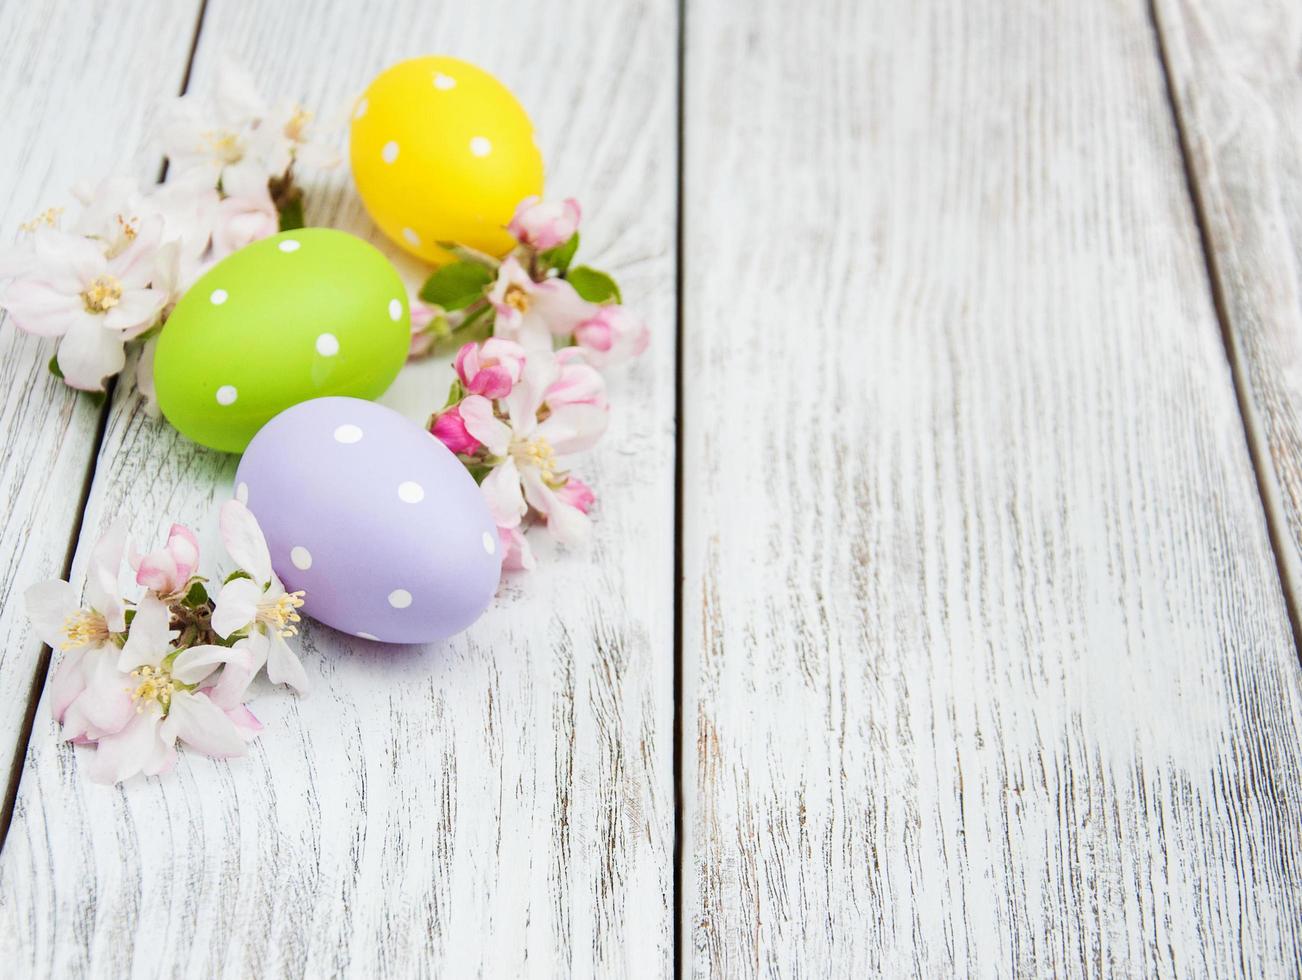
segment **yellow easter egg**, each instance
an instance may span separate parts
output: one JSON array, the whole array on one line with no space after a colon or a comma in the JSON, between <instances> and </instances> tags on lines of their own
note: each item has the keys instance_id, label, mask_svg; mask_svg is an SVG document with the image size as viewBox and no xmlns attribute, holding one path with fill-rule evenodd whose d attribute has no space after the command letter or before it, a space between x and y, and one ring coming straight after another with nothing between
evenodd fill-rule
<instances>
[{"instance_id":1,"label":"yellow easter egg","mask_svg":"<svg viewBox=\"0 0 1302 980\"><path fill-rule=\"evenodd\" d=\"M460 59L431 55L397 63L376 77L355 105L351 127L350 150L352 169L358 192L373 220L395 243L419 257L438 264L450 258L437 242L457 242L500 257L515 244L505 228L521 199L543 192L543 165L528 116L509 90L490 74Z\"/></svg>"}]
</instances>

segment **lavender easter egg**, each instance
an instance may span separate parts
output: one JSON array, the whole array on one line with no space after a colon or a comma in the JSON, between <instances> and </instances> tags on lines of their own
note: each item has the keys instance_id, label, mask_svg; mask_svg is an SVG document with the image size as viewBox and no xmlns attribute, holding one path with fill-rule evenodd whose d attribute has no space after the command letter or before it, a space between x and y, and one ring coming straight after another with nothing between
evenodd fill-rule
<instances>
[{"instance_id":1,"label":"lavender easter egg","mask_svg":"<svg viewBox=\"0 0 1302 980\"><path fill-rule=\"evenodd\" d=\"M251 440L237 470L235 493L256 516L266 536L274 569L289 591L305 591L304 612L323 623L362 638L392 643L424 643L461 631L479 617L492 599L500 578L501 558L496 528L478 486L455 456L426 430L384 406L350 397L325 397L302 402L273 417Z\"/></svg>"}]
</instances>

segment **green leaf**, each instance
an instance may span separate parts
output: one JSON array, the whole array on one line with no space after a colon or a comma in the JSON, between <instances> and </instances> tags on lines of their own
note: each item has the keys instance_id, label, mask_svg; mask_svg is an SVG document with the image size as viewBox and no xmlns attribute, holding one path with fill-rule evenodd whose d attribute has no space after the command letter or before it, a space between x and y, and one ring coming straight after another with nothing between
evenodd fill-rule
<instances>
[{"instance_id":1,"label":"green leaf","mask_svg":"<svg viewBox=\"0 0 1302 980\"><path fill-rule=\"evenodd\" d=\"M279 227L282 232L303 228L305 224L303 201L302 196L296 196L285 204L280 210L280 222Z\"/></svg>"},{"instance_id":2,"label":"green leaf","mask_svg":"<svg viewBox=\"0 0 1302 980\"><path fill-rule=\"evenodd\" d=\"M101 391L84 391L82 392L95 407L102 407L106 400L107 396L107 391L99 390Z\"/></svg>"},{"instance_id":3,"label":"green leaf","mask_svg":"<svg viewBox=\"0 0 1302 980\"><path fill-rule=\"evenodd\" d=\"M485 289L493 280L493 274L486 266L473 262L462 261L449 264L435 270L421 289L420 296L425 302L437 305L449 312L465 308L481 298Z\"/></svg>"},{"instance_id":4,"label":"green leaf","mask_svg":"<svg viewBox=\"0 0 1302 980\"><path fill-rule=\"evenodd\" d=\"M190 608L199 608L208 602L209 598L207 591L202 583L196 581L191 586L182 601L184 605Z\"/></svg>"},{"instance_id":5,"label":"green leaf","mask_svg":"<svg viewBox=\"0 0 1302 980\"><path fill-rule=\"evenodd\" d=\"M446 402L444 407L447 408L460 402L465 394L464 389L459 379L457 379L452 382Z\"/></svg>"},{"instance_id":6,"label":"green leaf","mask_svg":"<svg viewBox=\"0 0 1302 980\"><path fill-rule=\"evenodd\" d=\"M539 257L547 267L556 269L559 274L564 276L568 269L579 245L579 233L576 232L565 242L541 253Z\"/></svg>"},{"instance_id":7,"label":"green leaf","mask_svg":"<svg viewBox=\"0 0 1302 980\"><path fill-rule=\"evenodd\" d=\"M227 584L238 579L251 579L252 577L245 571L238 569L228 575L222 584Z\"/></svg>"},{"instance_id":8,"label":"green leaf","mask_svg":"<svg viewBox=\"0 0 1302 980\"><path fill-rule=\"evenodd\" d=\"M608 274L586 266L579 266L570 270L565 277L582 299L595 303L603 303L613 299L616 303L623 302L618 286Z\"/></svg>"},{"instance_id":9,"label":"green leaf","mask_svg":"<svg viewBox=\"0 0 1302 980\"><path fill-rule=\"evenodd\" d=\"M52 356L48 364L48 369L51 374L60 379L64 379L64 375L57 361L57 354Z\"/></svg>"}]
</instances>

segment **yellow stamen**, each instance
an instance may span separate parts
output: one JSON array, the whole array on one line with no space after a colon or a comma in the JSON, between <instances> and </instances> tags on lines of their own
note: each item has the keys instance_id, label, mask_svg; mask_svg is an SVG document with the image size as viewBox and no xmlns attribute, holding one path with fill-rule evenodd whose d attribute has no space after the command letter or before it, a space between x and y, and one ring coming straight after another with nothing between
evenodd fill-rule
<instances>
[{"instance_id":1,"label":"yellow stamen","mask_svg":"<svg viewBox=\"0 0 1302 980\"><path fill-rule=\"evenodd\" d=\"M60 207L50 207L29 221L20 225L20 231L31 233L41 226L56 227L64 209Z\"/></svg>"},{"instance_id":2,"label":"yellow stamen","mask_svg":"<svg viewBox=\"0 0 1302 980\"><path fill-rule=\"evenodd\" d=\"M87 313L106 313L120 302L123 291L121 283L115 276L105 274L96 277L81 294Z\"/></svg>"},{"instance_id":3,"label":"yellow stamen","mask_svg":"<svg viewBox=\"0 0 1302 980\"><path fill-rule=\"evenodd\" d=\"M137 713L143 713L149 701L157 701L166 711L169 707L172 697L177 685L166 668L155 668L146 664L131 672L131 676L140 680L138 687L126 689L136 703Z\"/></svg>"},{"instance_id":4,"label":"yellow stamen","mask_svg":"<svg viewBox=\"0 0 1302 980\"><path fill-rule=\"evenodd\" d=\"M312 113L301 106L296 105L293 113L284 126L283 133L285 137L296 143L303 142L305 131L312 118Z\"/></svg>"},{"instance_id":5,"label":"yellow stamen","mask_svg":"<svg viewBox=\"0 0 1302 980\"><path fill-rule=\"evenodd\" d=\"M518 311L522 313L528 312L530 305L530 298L523 288L515 284L513 284L507 287L504 296L504 302Z\"/></svg>"},{"instance_id":6,"label":"yellow stamen","mask_svg":"<svg viewBox=\"0 0 1302 980\"><path fill-rule=\"evenodd\" d=\"M297 627L292 625L302 620L296 610L304 604L304 591L300 590L295 592L282 594L275 601L260 604L257 619L284 637L292 636L297 633Z\"/></svg>"},{"instance_id":7,"label":"yellow stamen","mask_svg":"<svg viewBox=\"0 0 1302 980\"><path fill-rule=\"evenodd\" d=\"M229 131L210 131L203 134L204 139L213 153L225 163L235 163L242 159L244 152L237 135Z\"/></svg>"},{"instance_id":8,"label":"yellow stamen","mask_svg":"<svg viewBox=\"0 0 1302 980\"><path fill-rule=\"evenodd\" d=\"M107 624L103 616L92 610L83 610L72 613L65 621L63 629L66 639L60 646L62 652L93 644L107 642L109 635Z\"/></svg>"}]
</instances>

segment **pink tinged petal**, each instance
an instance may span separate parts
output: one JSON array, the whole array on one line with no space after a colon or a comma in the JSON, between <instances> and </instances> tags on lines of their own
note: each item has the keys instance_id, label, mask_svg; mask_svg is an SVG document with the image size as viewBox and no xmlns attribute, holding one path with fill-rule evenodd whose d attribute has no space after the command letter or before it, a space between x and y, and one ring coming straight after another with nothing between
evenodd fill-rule
<instances>
[{"instance_id":1,"label":"pink tinged petal","mask_svg":"<svg viewBox=\"0 0 1302 980\"><path fill-rule=\"evenodd\" d=\"M91 552L86 590L91 607L104 615L111 632L122 632L126 629L125 618L125 607L119 583L120 573L127 548L127 536L124 522L120 520L114 522L98 541Z\"/></svg>"},{"instance_id":2,"label":"pink tinged petal","mask_svg":"<svg viewBox=\"0 0 1302 980\"><path fill-rule=\"evenodd\" d=\"M23 279L12 282L0 300L0 306L7 310L15 325L25 332L39 336L50 337L63 336L77 319L85 314L84 303L78 294L66 292L47 282L33 279Z\"/></svg>"},{"instance_id":3,"label":"pink tinged petal","mask_svg":"<svg viewBox=\"0 0 1302 980\"><path fill-rule=\"evenodd\" d=\"M463 384L469 386L479 370L478 344L472 342L465 344L459 349L454 362L454 368L459 378Z\"/></svg>"},{"instance_id":4,"label":"pink tinged petal","mask_svg":"<svg viewBox=\"0 0 1302 980\"><path fill-rule=\"evenodd\" d=\"M175 561L167 551L161 550L142 557L137 566L136 583L160 594L167 595L176 590L179 576Z\"/></svg>"},{"instance_id":5,"label":"pink tinged petal","mask_svg":"<svg viewBox=\"0 0 1302 980\"><path fill-rule=\"evenodd\" d=\"M131 624L127 640L120 653L118 660L118 668L125 673L145 665L157 667L170 652L170 642L180 634L169 629L171 614L167 605L151 592L146 592L139 602Z\"/></svg>"},{"instance_id":6,"label":"pink tinged petal","mask_svg":"<svg viewBox=\"0 0 1302 980\"><path fill-rule=\"evenodd\" d=\"M499 527L512 528L517 527L527 511L527 505L521 488L520 473L513 459L508 458L505 462L494 468L484 479L480 487L495 522Z\"/></svg>"},{"instance_id":7,"label":"pink tinged petal","mask_svg":"<svg viewBox=\"0 0 1302 980\"><path fill-rule=\"evenodd\" d=\"M602 353L608 352L612 348L614 334L611 326L607 319L600 313L580 323L576 328L574 334L575 342L586 349Z\"/></svg>"},{"instance_id":8,"label":"pink tinged petal","mask_svg":"<svg viewBox=\"0 0 1302 980\"><path fill-rule=\"evenodd\" d=\"M68 739L84 736L94 739L113 734L123 729L137 712L130 692L134 687L133 678L117 669L115 653L110 649L88 651L81 664L84 689L65 709L63 721L63 735Z\"/></svg>"},{"instance_id":9,"label":"pink tinged petal","mask_svg":"<svg viewBox=\"0 0 1302 980\"><path fill-rule=\"evenodd\" d=\"M518 527L508 528L503 527L498 529L503 552L503 569L514 571L535 569L536 561L530 544L522 529Z\"/></svg>"},{"instance_id":10,"label":"pink tinged petal","mask_svg":"<svg viewBox=\"0 0 1302 980\"><path fill-rule=\"evenodd\" d=\"M569 283L560 279L550 279L535 285L531 305L531 312L535 312L544 320L551 335L567 336L573 333L576 327L596 311L596 305L582 299Z\"/></svg>"},{"instance_id":11,"label":"pink tinged petal","mask_svg":"<svg viewBox=\"0 0 1302 980\"><path fill-rule=\"evenodd\" d=\"M198 540L194 532L184 525L174 524L170 527L167 547L174 557L180 574L185 581L193 576L198 567L200 554Z\"/></svg>"},{"instance_id":12,"label":"pink tinged petal","mask_svg":"<svg viewBox=\"0 0 1302 980\"><path fill-rule=\"evenodd\" d=\"M72 320L59 346L56 356L58 365L66 383L72 387L87 391L103 391L105 379L119 373L125 365L124 339L122 335L105 327L103 317L83 312Z\"/></svg>"},{"instance_id":13,"label":"pink tinged petal","mask_svg":"<svg viewBox=\"0 0 1302 980\"><path fill-rule=\"evenodd\" d=\"M248 651L250 658L249 664L253 677L264 667L268 660L269 655L270 641L266 634L260 631L256 631L238 643L237 647Z\"/></svg>"},{"instance_id":14,"label":"pink tinged petal","mask_svg":"<svg viewBox=\"0 0 1302 980\"><path fill-rule=\"evenodd\" d=\"M298 657L281 636L273 633L268 636L267 676L275 684L286 684L294 688L299 695L309 694L310 685L305 671Z\"/></svg>"},{"instance_id":15,"label":"pink tinged petal","mask_svg":"<svg viewBox=\"0 0 1302 980\"><path fill-rule=\"evenodd\" d=\"M527 439L532 435L537 427L537 415L542 405L546 391L556 379L559 370L553 355L549 352L531 356L526 363L520 381L505 400L507 414L517 437Z\"/></svg>"},{"instance_id":16,"label":"pink tinged petal","mask_svg":"<svg viewBox=\"0 0 1302 980\"><path fill-rule=\"evenodd\" d=\"M480 395L469 395L459 405L459 414L467 432L486 447L494 455L499 456L506 453L510 445L512 433L511 428L495 416L492 402Z\"/></svg>"},{"instance_id":17,"label":"pink tinged petal","mask_svg":"<svg viewBox=\"0 0 1302 980\"><path fill-rule=\"evenodd\" d=\"M233 660L240 666L247 667L251 660L251 655L245 650L212 644L203 644L185 649L172 663L171 670L173 677L185 684L197 684L207 678L219 667Z\"/></svg>"},{"instance_id":18,"label":"pink tinged petal","mask_svg":"<svg viewBox=\"0 0 1302 980\"><path fill-rule=\"evenodd\" d=\"M562 544L579 544L586 540L590 530L590 523L583 513L561 500L544 482L536 471L526 470L522 477L526 499L531 506L544 515L548 532Z\"/></svg>"},{"instance_id":19,"label":"pink tinged petal","mask_svg":"<svg viewBox=\"0 0 1302 980\"><path fill-rule=\"evenodd\" d=\"M251 575L258 584L264 585L270 581L272 574L271 562L265 538L255 518L248 508L237 500L229 500L222 506L220 517L221 535L226 548L231 557L240 567Z\"/></svg>"},{"instance_id":20,"label":"pink tinged petal","mask_svg":"<svg viewBox=\"0 0 1302 980\"><path fill-rule=\"evenodd\" d=\"M225 639L235 632L253 623L257 612L257 605L264 595L264 589L248 578L237 578L223 585L217 597L211 619L212 628L217 635Z\"/></svg>"},{"instance_id":21,"label":"pink tinged petal","mask_svg":"<svg viewBox=\"0 0 1302 980\"><path fill-rule=\"evenodd\" d=\"M546 391L544 400L547 405L553 408L569 404L586 404L602 408L608 408L606 383L602 375L585 360L585 356L580 348L567 348L556 353L556 359L560 367L559 375Z\"/></svg>"},{"instance_id":22,"label":"pink tinged petal","mask_svg":"<svg viewBox=\"0 0 1302 980\"><path fill-rule=\"evenodd\" d=\"M64 629L67 619L80 608L76 591L69 583L59 580L53 580L32 585L24 593L27 614L40 640L57 650L67 639Z\"/></svg>"},{"instance_id":23,"label":"pink tinged petal","mask_svg":"<svg viewBox=\"0 0 1302 980\"><path fill-rule=\"evenodd\" d=\"M241 733L246 740L252 740L264 729L262 724L246 705L240 704L230 708L224 709L227 716Z\"/></svg>"},{"instance_id":24,"label":"pink tinged petal","mask_svg":"<svg viewBox=\"0 0 1302 980\"><path fill-rule=\"evenodd\" d=\"M539 424L537 431L538 436L546 439L558 455L564 456L588 450L598 442L607 428L609 417L606 408L583 404L563 405L554 410L545 421Z\"/></svg>"},{"instance_id":25,"label":"pink tinged petal","mask_svg":"<svg viewBox=\"0 0 1302 980\"><path fill-rule=\"evenodd\" d=\"M134 713L130 721L120 732L100 738L88 774L91 780L98 783L109 784L120 782L142 772L148 767L157 771L167 756L167 744L160 739L161 708L155 704L138 713Z\"/></svg>"},{"instance_id":26,"label":"pink tinged petal","mask_svg":"<svg viewBox=\"0 0 1302 980\"><path fill-rule=\"evenodd\" d=\"M225 709L231 709L242 701L252 680L262 665L261 661L255 663L254 655L246 643L241 643L232 649L232 654L214 684L206 690L214 702Z\"/></svg>"},{"instance_id":27,"label":"pink tinged petal","mask_svg":"<svg viewBox=\"0 0 1302 980\"><path fill-rule=\"evenodd\" d=\"M457 454L474 455L482 448L480 443L468 430L460 410L460 406L454 406L438 414L429 431L452 452Z\"/></svg>"},{"instance_id":28,"label":"pink tinged petal","mask_svg":"<svg viewBox=\"0 0 1302 980\"><path fill-rule=\"evenodd\" d=\"M88 652L85 648L71 650L62 655L50 682L51 712L56 722L62 724L68 707L85 691L86 681L82 668L82 662Z\"/></svg>"},{"instance_id":29,"label":"pink tinged petal","mask_svg":"<svg viewBox=\"0 0 1302 980\"><path fill-rule=\"evenodd\" d=\"M555 491L557 498L563 503L578 510L585 515L589 513L595 502L595 494L591 488L579 478L570 476L564 486Z\"/></svg>"},{"instance_id":30,"label":"pink tinged petal","mask_svg":"<svg viewBox=\"0 0 1302 980\"><path fill-rule=\"evenodd\" d=\"M223 710L202 694L187 692L177 692L172 697L167 717L160 726L160 734L164 742L170 743L178 739L197 751L215 758L225 758L243 755L246 750L246 742L243 736Z\"/></svg>"},{"instance_id":31,"label":"pink tinged petal","mask_svg":"<svg viewBox=\"0 0 1302 980\"><path fill-rule=\"evenodd\" d=\"M141 223L134 240L123 252L108 262L107 272L119 280L126 292L141 290L148 284L155 270L155 261L163 228L162 217L152 217Z\"/></svg>"}]
</instances>

